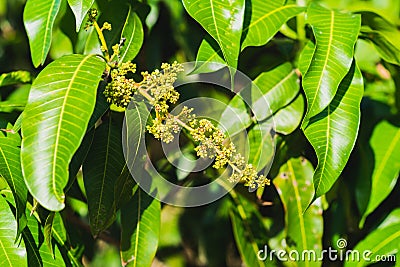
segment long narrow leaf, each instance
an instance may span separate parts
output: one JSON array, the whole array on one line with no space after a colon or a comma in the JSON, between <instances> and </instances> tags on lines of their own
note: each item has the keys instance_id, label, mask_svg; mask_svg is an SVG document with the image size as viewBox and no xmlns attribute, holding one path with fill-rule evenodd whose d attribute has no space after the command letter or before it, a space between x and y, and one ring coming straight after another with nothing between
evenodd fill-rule
<instances>
[{"instance_id":1,"label":"long narrow leaf","mask_svg":"<svg viewBox=\"0 0 400 267\"><path fill-rule=\"evenodd\" d=\"M68 165L82 140L95 104L97 85L105 67L104 61L97 56L69 55L61 58L51 63L41 72L32 85L27 106L23 114L22 133L23 137L21 155L23 172L26 184L30 192L44 208L55 211L63 209L65 198L63 190L68 180Z\"/></svg>"}]
</instances>

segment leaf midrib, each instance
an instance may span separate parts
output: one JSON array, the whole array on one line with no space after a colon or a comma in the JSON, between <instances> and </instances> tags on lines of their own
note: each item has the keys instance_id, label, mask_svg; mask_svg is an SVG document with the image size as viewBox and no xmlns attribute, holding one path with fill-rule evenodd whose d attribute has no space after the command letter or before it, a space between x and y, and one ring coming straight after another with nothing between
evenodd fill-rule
<instances>
[{"instance_id":1,"label":"leaf midrib","mask_svg":"<svg viewBox=\"0 0 400 267\"><path fill-rule=\"evenodd\" d=\"M57 126L57 131L53 156L53 167L51 180L52 184L52 188L53 192L56 197L61 203L64 201L63 197L58 195L56 185L56 169L55 171L56 166L58 150L59 142L60 138L61 126L63 121L63 117L65 112L65 108L68 98L68 96L72 88L72 84L73 84L81 68L92 55L87 55L80 63L77 67L74 73L69 84L68 85L66 93L64 97L63 104L62 104L58 123Z\"/></svg>"},{"instance_id":2,"label":"leaf midrib","mask_svg":"<svg viewBox=\"0 0 400 267\"><path fill-rule=\"evenodd\" d=\"M7 260L9 264L9 266L13 266L10 259L9 258L6 250L4 245L3 244L2 240L0 238L0 245L3 251L4 251L4 255L5 255Z\"/></svg>"},{"instance_id":3,"label":"leaf midrib","mask_svg":"<svg viewBox=\"0 0 400 267\"><path fill-rule=\"evenodd\" d=\"M137 263L138 257L137 259L138 249L139 240L140 228L140 224L141 206L141 192L140 190L137 192L138 196L138 209L137 220L136 233L135 240L134 257L134 267L138 266L137 265Z\"/></svg>"}]
</instances>

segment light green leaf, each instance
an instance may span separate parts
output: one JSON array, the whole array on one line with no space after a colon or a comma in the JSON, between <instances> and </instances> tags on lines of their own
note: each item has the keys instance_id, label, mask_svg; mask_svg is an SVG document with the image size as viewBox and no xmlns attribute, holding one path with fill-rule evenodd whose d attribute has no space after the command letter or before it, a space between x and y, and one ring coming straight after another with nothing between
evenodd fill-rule
<instances>
[{"instance_id":1,"label":"light green leaf","mask_svg":"<svg viewBox=\"0 0 400 267\"><path fill-rule=\"evenodd\" d=\"M52 38L52 31L54 22L61 5L62 0L28 0L24 9L23 19L26 31L29 38L30 48L33 65L37 67L45 62L48 52L49 52Z\"/></svg>"},{"instance_id":2,"label":"light green leaf","mask_svg":"<svg viewBox=\"0 0 400 267\"><path fill-rule=\"evenodd\" d=\"M231 196L233 197L234 201L231 206L230 215L235 241L242 259L246 266L267 266L268 261L265 262L258 258L259 251L264 249L266 244L264 240L267 240L267 232L262 222L262 218L257 209L253 208L253 203L249 202L246 198L242 197L231 191Z\"/></svg>"},{"instance_id":3,"label":"light green leaf","mask_svg":"<svg viewBox=\"0 0 400 267\"><path fill-rule=\"evenodd\" d=\"M83 165L83 173L85 189L88 203L89 219L93 235L96 236L112 224L116 217L114 203L114 189L117 178L120 176L125 164L122 148L122 139L121 135L122 123L117 113L111 113L107 121L103 122L95 131L94 139L90 150Z\"/></svg>"},{"instance_id":4,"label":"light green leaf","mask_svg":"<svg viewBox=\"0 0 400 267\"><path fill-rule=\"evenodd\" d=\"M220 50L219 46L214 49L209 40L205 39L203 39L197 52L195 67L195 70L191 73L207 73L216 71L220 69L225 66L226 63L221 55L219 55Z\"/></svg>"},{"instance_id":5,"label":"light green leaf","mask_svg":"<svg viewBox=\"0 0 400 267\"><path fill-rule=\"evenodd\" d=\"M334 97L341 81L347 73L350 68L353 59L354 47L359 31L361 22L360 15L356 15L329 10L322 7L312 2L309 7L307 13L308 23L311 24L316 40L316 48L310 65L303 78L303 86L307 99L308 105L305 123L310 118L319 113L327 107Z\"/></svg>"},{"instance_id":6,"label":"light green leaf","mask_svg":"<svg viewBox=\"0 0 400 267\"><path fill-rule=\"evenodd\" d=\"M302 94L299 94L295 100L287 106L279 110L273 117L275 125L275 131L282 134L287 135L293 132L300 124L303 117L304 111L304 98Z\"/></svg>"},{"instance_id":7,"label":"light green leaf","mask_svg":"<svg viewBox=\"0 0 400 267\"><path fill-rule=\"evenodd\" d=\"M368 40L375 48L379 54L381 58L388 62L393 64L400 65L400 49L393 45L389 42L378 32L373 30L363 28L363 33L365 33L359 37Z\"/></svg>"},{"instance_id":8,"label":"light green leaf","mask_svg":"<svg viewBox=\"0 0 400 267\"><path fill-rule=\"evenodd\" d=\"M27 266L27 251L26 253L24 242L18 243L14 242L17 235L17 223L11 211L9 206L4 198L0 195L0 265L13 267L14 266Z\"/></svg>"},{"instance_id":9,"label":"light green leaf","mask_svg":"<svg viewBox=\"0 0 400 267\"><path fill-rule=\"evenodd\" d=\"M289 19L297 15L305 10L306 8L295 5L283 5L285 1L281 0L270 1L260 0L253 0L251 3L251 16L249 25L244 25L244 40L242 44L242 50L249 46L261 46L266 44L279 30Z\"/></svg>"},{"instance_id":10,"label":"light green leaf","mask_svg":"<svg viewBox=\"0 0 400 267\"><path fill-rule=\"evenodd\" d=\"M274 143L274 139L270 132L273 130L273 125L269 120L259 124L257 124L252 128L250 130L247 137L249 142L249 149L250 147L248 163L250 163L256 167L257 171L259 171L265 167L269 163L270 163L273 158L275 150Z\"/></svg>"},{"instance_id":11,"label":"light green leaf","mask_svg":"<svg viewBox=\"0 0 400 267\"><path fill-rule=\"evenodd\" d=\"M273 181L282 201L285 211L285 227L287 251L295 250L301 253L306 250L315 251L317 257L321 255L322 245L321 239L323 232L323 225L322 210L320 201L315 202L308 207L308 206L314 195L314 191L311 179L312 179L313 167L310 162L303 158L296 158L288 160L281 168L278 175ZM314 260L309 261L299 261L298 266L320 266L320 262Z\"/></svg>"},{"instance_id":12,"label":"light green leaf","mask_svg":"<svg viewBox=\"0 0 400 267\"><path fill-rule=\"evenodd\" d=\"M370 233L354 247L353 251L359 251L362 256L363 251L364 252L368 251L372 252L367 254L368 258L361 256L359 261L348 261L345 263L345 267L356 266L364 266L369 265L376 262L376 255L381 257L386 255L386 261L390 261L388 260L391 259L392 263L395 259L397 263L400 250L400 245L399 241L400 237L400 209L394 209L387 217L378 227Z\"/></svg>"},{"instance_id":13,"label":"light green leaf","mask_svg":"<svg viewBox=\"0 0 400 267\"><path fill-rule=\"evenodd\" d=\"M396 184L400 170L400 128L393 125L386 121L382 121L374 129L370 142L374 155L374 167L372 175L372 180L371 191L368 205L364 213L361 222L362 226L367 216L376 209L379 205L390 193Z\"/></svg>"},{"instance_id":14,"label":"light green leaf","mask_svg":"<svg viewBox=\"0 0 400 267\"><path fill-rule=\"evenodd\" d=\"M3 73L0 76L0 86L5 86L17 84L22 83L30 83L32 79L30 73L27 71L13 71L15 72Z\"/></svg>"},{"instance_id":15,"label":"light green leaf","mask_svg":"<svg viewBox=\"0 0 400 267\"><path fill-rule=\"evenodd\" d=\"M240 50L240 42L244 17L245 1L243 0L234 0L230 1L216 0L205 1L197 0L183 0L184 7L191 17L192 17L216 40L220 47L225 60L231 67L236 68L237 66L238 58Z\"/></svg>"},{"instance_id":16,"label":"light green leaf","mask_svg":"<svg viewBox=\"0 0 400 267\"><path fill-rule=\"evenodd\" d=\"M318 161L318 165L314 174L313 181L316 194L315 199L328 191L339 176L346 164L349 158L357 137L360 118L360 104L363 93L363 80L362 75L358 67L353 64L349 72L340 84L337 92L331 103L320 113L316 116L311 118L304 131L305 135L313 147L317 155Z\"/></svg>"},{"instance_id":17,"label":"light green leaf","mask_svg":"<svg viewBox=\"0 0 400 267\"><path fill-rule=\"evenodd\" d=\"M158 246L160 226L161 208L160 202L148 195L140 189L138 189L134 196L121 210L121 260L123 266L137 266L144 267L151 266L154 257Z\"/></svg>"},{"instance_id":18,"label":"light green leaf","mask_svg":"<svg viewBox=\"0 0 400 267\"><path fill-rule=\"evenodd\" d=\"M238 94L231 99L226 108L221 115L219 120L219 125L221 129L230 136L233 136L244 130L251 125L252 121L249 113L248 113L246 104L243 100L241 96Z\"/></svg>"},{"instance_id":19,"label":"light green leaf","mask_svg":"<svg viewBox=\"0 0 400 267\"><path fill-rule=\"evenodd\" d=\"M81 26L82 23L89 9L90 9L94 2L94 0L68 0L68 3L74 14L76 23L76 32L78 32L80 30Z\"/></svg>"},{"instance_id":20,"label":"light green leaf","mask_svg":"<svg viewBox=\"0 0 400 267\"><path fill-rule=\"evenodd\" d=\"M258 121L266 118L291 102L295 98L298 93L300 88L299 85L298 77L290 63L285 63L270 71L261 74L254 80L254 84L261 90L252 90L252 109ZM268 103L269 107L265 105Z\"/></svg>"},{"instance_id":21,"label":"light green leaf","mask_svg":"<svg viewBox=\"0 0 400 267\"><path fill-rule=\"evenodd\" d=\"M315 45L312 41L308 41L301 52L299 58L298 66L300 73L301 73L303 77L309 68L312 61L315 50Z\"/></svg>"},{"instance_id":22,"label":"light green leaf","mask_svg":"<svg viewBox=\"0 0 400 267\"><path fill-rule=\"evenodd\" d=\"M68 180L68 166L74 153L78 148L82 140L95 104L97 86L105 67L105 62L97 56L70 55L62 57L48 65L38 76L32 86L22 122L22 134L23 138L21 151L22 167L26 185L33 196L43 207L55 211L63 209L65 197L63 190Z\"/></svg>"},{"instance_id":23,"label":"light green leaf","mask_svg":"<svg viewBox=\"0 0 400 267\"><path fill-rule=\"evenodd\" d=\"M133 11L131 7L130 7L127 18L125 22L124 27L122 31L121 38L126 38L126 39L120 51L120 57L119 62L125 62L131 60L133 60L140 50L143 42L144 36L143 27L140 19L137 14Z\"/></svg>"},{"instance_id":24,"label":"light green leaf","mask_svg":"<svg viewBox=\"0 0 400 267\"><path fill-rule=\"evenodd\" d=\"M0 175L5 178L12 192L16 205L16 213L18 225L18 236L26 225L27 221L25 214L26 204L28 195L28 191L26 187L22 173L21 167L20 156L20 147L21 141L18 133L14 134L8 132L7 137L3 137L0 133Z\"/></svg>"},{"instance_id":25,"label":"light green leaf","mask_svg":"<svg viewBox=\"0 0 400 267\"><path fill-rule=\"evenodd\" d=\"M50 50L50 57L53 59L57 59L65 55L73 54L73 45L71 41L68 36L64 33L59 28L54 31L53 30L52 42Z\"/></svg>"},{"instance_id":26,"label":"light green leaf","mask_svg":"<svg viewBox=\"0 0 400 267\"><path fill-rule=\"evenodd\" d=\"M363 11L365 12L361 12L362 20L363 25L367 25L371 30L378 32L383 37L390 43L398 49L400 50L400 32L397 28L396 25L394 25L381 16L376 13L368 11Z\"/></svg>"}]
</instances>

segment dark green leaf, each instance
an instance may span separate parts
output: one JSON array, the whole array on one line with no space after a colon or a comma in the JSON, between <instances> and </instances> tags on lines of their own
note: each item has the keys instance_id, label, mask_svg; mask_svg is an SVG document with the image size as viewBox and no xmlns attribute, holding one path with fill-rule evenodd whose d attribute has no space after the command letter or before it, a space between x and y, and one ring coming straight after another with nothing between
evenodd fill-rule
<instances>
[{"instance_id":1,"label":"dark green leaf","mask_svg":"<svg viewBox=\"0 0 400 267\"><path fill-rule=\"evenodd\" d=\"M160 202L139 189L134 196L121 210L121 250L122 266L135 266L146 267L151 265L157 249L159 237L161 209Z\"/></svg>"},{"instance_id":2,"label":"dark green leaf","mask_svg":"<svg viewBox=\"0 0 400 267\"><path fill-rule=\"evenodd\" d=\"M68 181L68 166L73 155L79 147L85 133L89 120L94 108L97 85L105 67L104 61L95 56L70 55L62 57L48 65L37 77L32 86L22 122L22 134L23 138L21 151L22 165L25 181L30 192L44 208L55 211L63 209L65 197L63 190Z\"/></svg>"},{"instance_id":3,"label":"dark green leaf","mask_svg":"<svg viewBox=\"0 0 400 267\"><path fill-rule=\"evenodd\" d=\"M115 220L114 193L115 184L123 169L125 164L122 148L122 138L121 134L122 126L122 122L117 113L111 113L107 121L103 122L95 131L94 139L90 150L83 165L83 173L85 189L88 202L89 220L93 235L97 235L108 227Z\"/></svg>"},{"instance_id":4,"label":"dark green leaf","mask_svg":"<svg viewBox=\"0 0 400 267\"><path fill-rule=\"evenodd\" d=\"M275 125L275 131L279 133L287 135L293 132L300 124L303 117L304 111L304 98L302 94L299 94L297 98L291 103L287 106L279 110L273 117Z\"/></svg>"}]
</instances>

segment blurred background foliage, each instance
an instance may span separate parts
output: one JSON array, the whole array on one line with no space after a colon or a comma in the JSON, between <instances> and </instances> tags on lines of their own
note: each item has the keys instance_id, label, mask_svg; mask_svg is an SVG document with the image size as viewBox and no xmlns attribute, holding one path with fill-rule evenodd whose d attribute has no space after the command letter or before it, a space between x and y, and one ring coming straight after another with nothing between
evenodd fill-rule
<instances>
[{"instance_id":1,"label":"blurred background foliage","mask_svg":"<svg viewBox=\"0 0 400 267\"><path fill-rule=\"evenodd\" d=\"M365 90L361 105L362 113L359 135L349 161L340 177L319 204L323 211L322 248L336 247L338 238L345 238L348 243L347 248L353 248L369 234L375 230L390 212L400 207L400 183L397 177L388 184L378 184L383 188L393 188L383 202L366 218L364 227L360 228L359 224L371 189L371 176L374 161L373 146L380 146L379 139L375 145L371 140L376 125L386 119L399 127L400 91L400 68L382 59L370 42L360 39L356 45L355 57L364 76ZM232 233L241 229L233 229L230 219L230 197L226 196L214 203L201 207L185 209L166 205L162 207L159 246L153 266L243 266L237 246L247 241L236 241ZM144 43L135 61L139 70L151 70L158 67L161 62L181 62L194 61L201 42L204 38L210 38L202 27L187 14L181 2L177 0L151 0L135 1L131 0L142 22L144 29ZM269 205L259 205L259 200L239 185L237 189L239 202L248 210L255 209L254 213L249 211L250 221L258 243L268 245L275 250L282 247L285 224L285 207L291 199L280 199L277 189L282 181L279 176L287 166L278 164L271 169L271 177L277 176L273 186L267 187L263 193L262 200ZM88 226L87 207L79 195L68 199L68 209L64 211L72 244L85 243L76 247L84 252L84 263L90 266L120 266L119 245L119 219L98 239L94 241ZM0 74L17 70L25 70L34 78L42 68L34 68L31 62L27 37L22 19L25 0L0 0ZM285 62L296 62L298 55L298 42L288 38L281 31L265 46L246 48L240 56L238 69L253 79L263 72L268 71ZM97 37L91 30L75 32L73 14L65 2L54 30L52 45L47 63L65 54L99 52ZM293 158L290 163L307 177L318 162L312 148L298 128L293 134L283 137L286 145L275 158ZM321 0L322 5L341 10L372 10L400 29L400 0L372 0L368 1L340 0ZM6 123L15 121L27 100L31 78L27 76L24 84L11 84L0 89L0 126L5 129ZM100 10L99 25L108 20L115 27L112 32L104 34L111 45L116 41L126 16L115 13L125 9L126 0L96 0L95 4ZM225 91L210 89L186 91L179 89L183 99L199 96L211 96L224 102L230 101ZM155 152L153 158L161 171L167 176L179 178L174 168L169 168ZM295 28L295 17L287 23L288 31ZM153 142L151 151L157 151L158 142ZM78 176L79 187L83 192L82 177ZM337 263L325 262L326 266L332 266ZM307 36L311 37L311 29L307 29ZM258 222L264 226L258 232ZM385 139L387 130L381 133ZM394 266L394 262L384 266Z\"/></svg>"}]
</instances>

